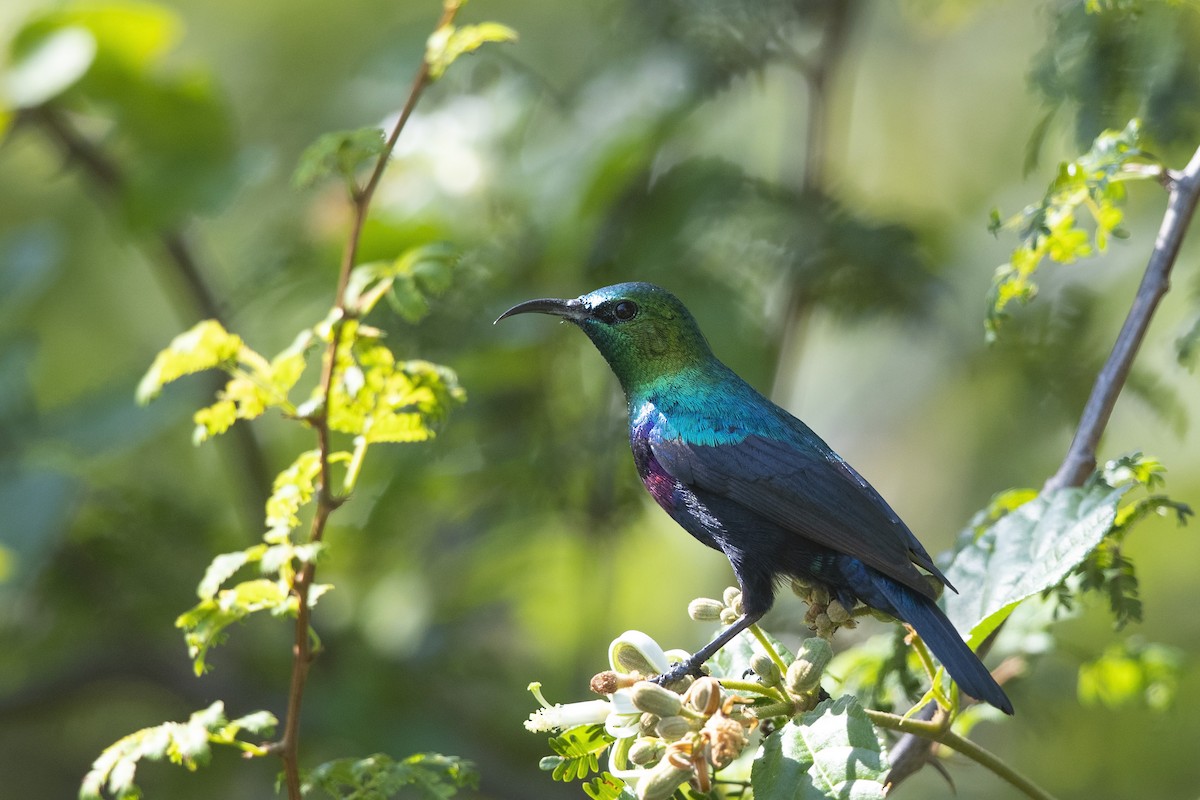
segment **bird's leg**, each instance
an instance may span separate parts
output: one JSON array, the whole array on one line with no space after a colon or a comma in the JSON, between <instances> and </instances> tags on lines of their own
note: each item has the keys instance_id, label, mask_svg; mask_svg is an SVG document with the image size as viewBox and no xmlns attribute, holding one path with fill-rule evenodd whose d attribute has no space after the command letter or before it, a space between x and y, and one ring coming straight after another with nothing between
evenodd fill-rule
<instances>
[{"instance_id":1,"label":"bird's leg","mask_svg":"<svg viewBox=\"0 0 1200 800\"><path fill-rule=\"evenodd\" d=\"M765 611L753 613L747 611L727 628L719 633L715 638L685 661L653 679L653 682L661 686L668 686L680 680L687 675L700 676L701 667L721 649L739 634L761 619Z\"/></svg>"}]
</instances>

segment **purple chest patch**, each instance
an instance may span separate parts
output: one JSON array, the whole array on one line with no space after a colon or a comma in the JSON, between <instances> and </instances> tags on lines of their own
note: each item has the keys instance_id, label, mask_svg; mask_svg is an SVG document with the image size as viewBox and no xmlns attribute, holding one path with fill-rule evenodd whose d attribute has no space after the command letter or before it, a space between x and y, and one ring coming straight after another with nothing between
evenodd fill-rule
<instances>
[{"instance_id":1,"label":"purple chest patch","mask_svg":"<svg viewBox=\"0 0 1200 800\"><path fill-rule=\"evenodd\" d=\"M647 419L631 431L631 448L638 473L645 487L660 506L669 512L674 510L676 494L680 484L662 466L655 457L650 445L650 434L653 424Z\"/></svg>"}]
</instances>

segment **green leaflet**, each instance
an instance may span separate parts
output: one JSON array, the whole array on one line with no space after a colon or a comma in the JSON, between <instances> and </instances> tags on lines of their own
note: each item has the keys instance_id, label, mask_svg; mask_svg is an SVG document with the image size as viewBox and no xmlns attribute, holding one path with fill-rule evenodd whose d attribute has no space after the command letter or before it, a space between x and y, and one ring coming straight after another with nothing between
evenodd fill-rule
<instances>
[{"instance_id":1,"label":"green leaflet","mask_svg":"<svg viewBox=\"0 0 1200 800\"><path fill-rule=\"evenodd\" d=\"M881 800L885 795L883 781L890 767L882 739L853 696L845 696L833 701L824 701L813 710L793 720L765 740L753 764L752 779L755 800L823 800L827 798L845 798L849 800Z\"/></svg>"},{"instance_id":2,"label":"green leaflet","mask_svg":"<svg viewBox=\"0 0 1200 800\"><path fill-rule=\"evenodd\" d=\"M1071 488L1040 495L1013 510L972 538L957 554L945 574L960 593L947 592L943 598L944 610L960 632L970 632L967 643L976 648L1025 599L1056 586L1082 562L1113 528L1120 499L1130 489L1130 485L1113 486L1101 479L1095 478L1082 488Z\"/></svg>"},{"instance_id":3,"label":"green leaflet","mask_svg":"<svg viewBox=\"0 0 1200 800\"><path fill-rule=\"evenodd\" d=\"M192 714L187 722L170 722L137 731L124 737L104 750L85 777L80 790L80 800L99 800L106 796L122 800L132 800L142 795L134 780L138 763L141 759L160 760L165 758L192 771L210 760L212 744L231 746L248 755L259 756L267 754L266 749L238 738L242 731L270 737L278 721L270 712L259 711L232 721L226 720L223 702L217 701L207 708Z\"/></svg>"}]
</instances>

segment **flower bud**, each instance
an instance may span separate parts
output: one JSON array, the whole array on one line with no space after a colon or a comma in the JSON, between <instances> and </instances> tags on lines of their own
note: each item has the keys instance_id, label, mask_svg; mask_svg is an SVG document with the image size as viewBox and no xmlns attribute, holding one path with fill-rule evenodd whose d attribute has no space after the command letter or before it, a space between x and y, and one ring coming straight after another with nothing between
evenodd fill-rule
<instances>
[{"instance_id":1,"label":"flower bud","mask_svg":"<svg viewBox=\"0 0 1200 800\"><path fill-rule=\"evenodd\" d=\"M662 717L677 715L682 707L682 698L678 694L649 681L638 681L632 688L632 701L639 710Z\"/></svg>"},{"instance_id":2,"label":"flower bud","mask_svg":"<svg viewBox=\"0 0 1200 800\"><path fill-rule=\"evenodd\" d=\"M729 625L737 621L740 615L733 610L725 607L720 613L719 618L722 624Z\"/></svg>"},{"instance_id":3,"label":"flower bud","mask_svg":"<svg viewBox=\"0 0 1200 800\"><path fill-rule=\"evenodd\" d=\"M679 786L691 777L692 773L690 766L686 767L676 765L671 759L664 759L639 781L637 794L638 800L669 800Z\"/></svg>"},{"instance_id":4,"label":"flower bud","mask_svg":"<svg viewBox=\"0 0 1200 800\"><path fill-rule=\"evenodd\" d=\"M692 723L687 719L681 716L669 716L661 718L655 728L656 733L663 739L669 741L676 741L691 732L692 728Z\"/></svg>"},{"instance_id":5,"label":"flower bud","mask_svg":"<svg viewBox=\"0 0 1200 800\"><path fill-rule=\"evenodd\" d=\"M786 684L789 691L795 694L804 694L815 690L819 685L822 674L832 657L832 650L828 642L818 637L811 637L803 640L797 659L788 668L786 676Z\"/></svg>"},{"instance_id":6,"label":"flower bud","mask_svg":"<svg viewBox=\"0 0 1200 800\"><path fill-rule=\"evenodd\" d=\"M715 621L720 619L722 611L725 609L725 605L720 601L708 598L697 598L690 602L688 608L688 613L691 619L698 621Z\"/></svg>"},{"instance_id":7,"label":"flower bud","mask_svg":"<svg viewBox=\"0 0 1200 800\"><path fill-rule=\"evenodd\" d=\"M723 597L725 606L732 610L739 616L744 615L744 608L742 602L742 593L740 589L736 587L728 587L724 590Z\"/></svg>"},{"instance_id":8,"label":"flower bud","mask_svg":"<svg viewBox=\"0 0 1200 800\"><path fill-rule=\"evenodd\" d=\"M691 709L705 716L711 716L720 708L721 698L721 686L717 679L710 677L701 677L689 688L684 697L685 704Z\"/></svg>"},{"instance_id":9,"label":"flower bud","mask_svg":"<svg viewBox=\"0 0 1200 800\"><path fill-rule=\"evenodd\" d=\"M613 695L618 689L631 687L635 682L631 676L609 670L594 675L590 682L590 688L592 692L602 695Z\"/></svg>"},{"instance_id":10,"label":"flower bud","mask_svg":"<svg viewBox=\"0 0 1200 800\"><path fill-rule=\"evenodd\" d=\"M750 666L759 677L764 686L772 687L780 685L782 681L782 673L777 663L766 654L761 652L755 652L750 661Z\"/></svg>"},{"instance_id":11,"label":"flower bud","mask_svg":"<svg viewBox=\"0 0 1200 800\"><path fill-rule=\"evenodd\" d=\"M629 762L639 766L646 766L657 763L662 757L665 752L665 745L661 740L653 738L638 738L630 747L628 754Z\"/></svg>"}]
</instances>

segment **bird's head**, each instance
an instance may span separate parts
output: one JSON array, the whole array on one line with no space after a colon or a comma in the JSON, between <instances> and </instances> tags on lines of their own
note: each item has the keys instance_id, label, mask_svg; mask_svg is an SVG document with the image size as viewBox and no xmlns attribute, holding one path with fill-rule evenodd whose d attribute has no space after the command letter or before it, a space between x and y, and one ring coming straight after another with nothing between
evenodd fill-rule
<instances>
[{"instance_id":1,"label":"bird's head","mask_svg":"<svg viewBox=\"0 0 1200 800\"><path fill-rule=\"evenodd\" d=\"M712 357L711 350L690 313L674 295L653 284L634 282L608 286L573 299L536 299L521 303L504 312L495 322L518 314L534 312L559 316L578 325L589 337L610 365L628 395L663 376L707 363Z\"/></svg>"}]
</instances>

